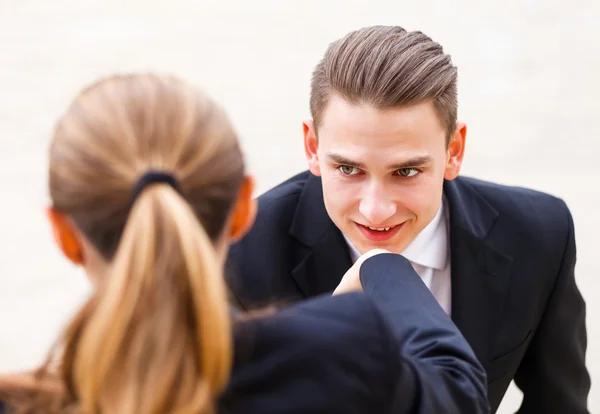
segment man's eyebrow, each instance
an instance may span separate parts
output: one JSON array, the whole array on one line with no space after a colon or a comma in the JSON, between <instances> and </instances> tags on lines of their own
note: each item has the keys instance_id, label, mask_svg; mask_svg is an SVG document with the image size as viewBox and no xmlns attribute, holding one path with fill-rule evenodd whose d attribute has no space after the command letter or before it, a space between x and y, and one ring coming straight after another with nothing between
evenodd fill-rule
<instances>
[{"instance_id":1,"label":"man's eyebrow","mask_svg":"<svg viewBox=\"0 0 600 414\"><path fill-rule=\"evenodd\" d=\"M326 157L338 164L354 167L359 169L363 169L364 165L356 161L351 160L339 154L331 152L327 152Z\"/></svg>"},{"instance_id":2,"label":"man's eyebrow","mask_svg":"<svg viewBox=\"0 0 600 414\"><path fill-rule=\"evenodd\" d=\"M432 161L432 157L428 155L420 156L409 159L400 163L394 164L389 166L388 169L393 170L405 169L406 168L421 167L426 165Z\"/></svg>"},{"instance_id":3,"label":"man's eyebrow","mask_svg":"<svg viewBox=\"0 0 600 414\"><path fill-rule=\"evenodd\" d=\"M432 157L428 155L424 155L422 156L417 156L401 162L393 164L387 167L387 169L392 170L396 170L408 168L412 168L421 167L426 165L432 161ZM329 152L325 154L329 159L338 164L343 165L349 166L361 169L364 169L364 165L359 162L349 159L339 154L333 152Z\"/></svg>"}]
</instances>

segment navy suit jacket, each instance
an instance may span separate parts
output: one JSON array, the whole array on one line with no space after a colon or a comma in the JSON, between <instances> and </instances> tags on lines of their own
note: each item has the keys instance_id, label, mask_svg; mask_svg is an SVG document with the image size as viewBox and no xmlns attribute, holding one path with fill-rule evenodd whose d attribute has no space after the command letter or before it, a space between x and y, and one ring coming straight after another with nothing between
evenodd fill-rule
<instances>
[{"instance_id":1,"label":"navy suit jacket","mask_svg":"<svg viewBox=\"0 0 600 414\"><path fill-rule=\"evenodd\" d=\"M496 411L512 379L525 394L519 413L586 413L590 379L585 366L586 339L585 305L574 279L576 252L573 221L570 212L563 201L549 195L521 188L503 186L464 177L444 182L444 192L449 204L450 227L452 318L468 341L487 371L488 395L492 410ZM248 309L274 302L289 303L333 291L351 264L349 251L342 234L329 217L324 206L321 180L308 172L302 172L259 197L257 221L246 237L231 247L226 273L229 285L240 305Z\"/></svg>"},{"instance_id":2,"label":"navy suit jacket","mask_svg":"<svg viewBox=\"0 0 600 414\"><path fill-rule=\"evenodd\" d=\"M230 384L219 402L218 409L219 414L337 414L371 413L386 414L418 413L423 414L480 414L489 413L485 382L485 373L468 344L432 296L406 259L398 255L384 254L367 259L359 271L365 293L354 293L331 297L327 295L286 309L269 317L249 319L234 325L235 360Z\"/></svg>"},{"instance_id":3,"label":"navy suit jacket","mask_svg":"<svg viewBox=\"0 0 600 414\"><path fill-rule=\"evenodd\" d=\"M288 308L273 316L237 325L235 339L236 358L231 383L222 399L220 413L302 414L405 413L435 414L468 413L489 413L484 371L465 339L444 312L406 259L399 255L385 254L370 258L362 265L360 273L364 292L331 297L327 295Z\"/></svg>"}]
</instances>

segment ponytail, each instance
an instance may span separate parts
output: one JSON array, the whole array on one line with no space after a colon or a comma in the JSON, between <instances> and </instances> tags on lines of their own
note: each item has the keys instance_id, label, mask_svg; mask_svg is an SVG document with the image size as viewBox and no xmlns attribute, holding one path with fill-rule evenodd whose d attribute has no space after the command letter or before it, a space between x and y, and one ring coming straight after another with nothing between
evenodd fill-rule
<instances>
[{"instance_id":1,"label":"ponytail","mask_svg":"<svg viewBox=\"0 0 600 414\"><path fill-rule=\"evenodd\" d=\"M98 290L67 332L63 371L66 384L82 413L149 413L211 413L215 402L228 383L232 361L232 345L231 326L224 279L212 243L190 207L178 193L168 185L156 184L142 191L132 207L116 254L109 271Z\"/></svg>"},{"instance_id":2,"label":"ponytail","mask_svg":"<svg viewBox=\"0 0 600 414\"><path fill-rule=\"evenodd\" d=\"M106 273L97 279L94 293L72 320L50 353L49 359L32 375L31 382L0 380L0 395L17 413L72 414L203 414L215 411L215 402L228 384L232 362L232 339L231 324L222 265L213 247L225 228L244 176L244 161L237 138L224 110L200 90L175 77L150 74L126 74L104 78L84 89L57 122L50 150L49 189L53 209L69 220L107 266ZM173 172L186 190L178 193L179 181L168 175ZM140 178L140 170L150 170Z\"/></svg>"}]
</instances>

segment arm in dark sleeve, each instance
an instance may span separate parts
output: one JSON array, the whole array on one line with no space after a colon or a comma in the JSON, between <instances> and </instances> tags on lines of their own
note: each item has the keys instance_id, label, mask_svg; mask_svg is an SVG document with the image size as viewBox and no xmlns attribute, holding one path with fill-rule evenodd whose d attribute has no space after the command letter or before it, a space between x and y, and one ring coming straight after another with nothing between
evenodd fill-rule
<instances>
[{"instance_id":1,"label":"arm in dark sleeve","mask_svg":"<svg viewBox=\"0 0 600 414\"><path fill-rule=\"evenodd\" d=\"M360 277L365 294L370 297L383 316L389 329L396 363L391 363L393 380L390 413L448 414L455 413L489 413L485 372L469 345L451 320L445 313L405 257L393 254L380 254L366 260L361 266Z\"/></svg>"},{"instance_id":2,"label":"arm in dark sleeve","mask_svg":"<svg viewBox=\"0 0 600 414\"><path fill-rule=\"evenodd\" d=\"M524 392L523 401L518 413L526 414L549 413L568 413L572 414L587 413L587 399L590 387L590 378L585 366L585 354L587 345L585 319L586 315L585 303L575 283L574 270L576 259L576 249L573 220L567 207L565 206L568 222L568 231L567 240L560 270L541 321L515 376L515 383Z\"/></svg>"}]
</instances>

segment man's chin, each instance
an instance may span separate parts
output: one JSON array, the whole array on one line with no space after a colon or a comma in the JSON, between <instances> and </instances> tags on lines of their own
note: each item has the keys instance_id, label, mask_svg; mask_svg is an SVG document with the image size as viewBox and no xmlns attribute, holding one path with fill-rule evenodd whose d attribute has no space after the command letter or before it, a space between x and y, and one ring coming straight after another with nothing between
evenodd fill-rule
<instances>
[{"instance_id":1,"label":"man's chin","mask_svg":"<svg viewBox=\"0 0 600 414\"><path fill-rule=\"evenodd\" d=\"M408 244L405 240L397 238L392 239L383 243L374 243L371 241L361 237L361 238L356 244L351 240L352 244L361 255L375 249L382 249L390 251L392 253L401 254L402 252Z\"/></svg>"}]
</instances>

